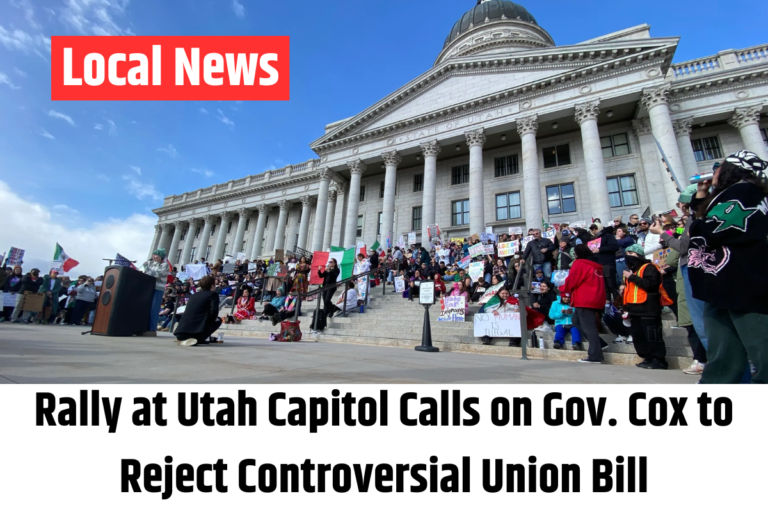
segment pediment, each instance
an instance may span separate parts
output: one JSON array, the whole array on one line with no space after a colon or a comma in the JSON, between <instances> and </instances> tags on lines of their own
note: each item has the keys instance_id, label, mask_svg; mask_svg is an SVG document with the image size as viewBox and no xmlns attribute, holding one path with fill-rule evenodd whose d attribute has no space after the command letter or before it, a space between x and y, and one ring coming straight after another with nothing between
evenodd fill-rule
<instances>
[{"instance_id":1,"label":"pediment","mask_svg":"<svg viewBox=\"0 0 768 512\"><path fill-rule=\"evenodd\" d=\"M654 61L666 72L672 60L679 38L659 38L633 41L614 41L514 52L503 55L479 56L450 60L421 75L363 112L337 125L328 133L311 143L312 149L320 153L345 141L379 135L404 126L409 126L442 116L445 112L474 107L478 104L488 104L511 97L520 97L605 72Z\"/></svg>"}]
</instances>

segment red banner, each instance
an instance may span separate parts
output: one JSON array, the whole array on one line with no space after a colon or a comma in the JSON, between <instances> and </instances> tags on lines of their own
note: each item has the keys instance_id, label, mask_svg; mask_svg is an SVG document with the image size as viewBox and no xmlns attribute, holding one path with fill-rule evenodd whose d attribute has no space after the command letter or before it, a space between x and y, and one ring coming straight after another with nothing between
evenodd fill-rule
<instances>
[{"instance_id":1,"label":"red banner","mask_svg":"<svg viewBox=\"0 0 768 512\"><path fill-rule=\"evenodd\" d=\"M170 100L197 101L252 101L259 100L288 101L290 96L289 77L290 73L289 36L53 36L52 40L51 95L53 101L88 100L166 101Z\"/></svg>"}]
</instances>

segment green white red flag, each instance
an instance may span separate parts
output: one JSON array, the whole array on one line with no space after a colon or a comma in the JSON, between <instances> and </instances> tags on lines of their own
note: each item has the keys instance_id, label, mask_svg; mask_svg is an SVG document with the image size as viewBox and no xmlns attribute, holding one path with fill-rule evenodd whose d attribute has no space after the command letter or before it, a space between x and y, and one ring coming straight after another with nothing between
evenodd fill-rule
<instances>
[{"instance_id":1,"label":"green white red flag","mask_svg":"<svg viewBox=\"0 0 768 512\"><path fill-rule=\"evenodd\" d=\"M339 250L328 252L318 251L314 251L311 267L310 284L323 284L323 279L318 274L318 270L327 266L328 262L332 259L336 259L340 273L337 282L351 277L353 272L355 257L355 248L346 249L334 248Z\"/></svg>"},{"instance_id":2,"label":"green white red flag","mask_svg":"<svg viewBox=\"0 0 768 512\"><path fill-rule=\"evenodd\" d=\"M57 242L52 264L51 270L58 270L65 273L68 272L79 264L79 262L68 256L60 245Z\"/></svg>"}]
</instances>

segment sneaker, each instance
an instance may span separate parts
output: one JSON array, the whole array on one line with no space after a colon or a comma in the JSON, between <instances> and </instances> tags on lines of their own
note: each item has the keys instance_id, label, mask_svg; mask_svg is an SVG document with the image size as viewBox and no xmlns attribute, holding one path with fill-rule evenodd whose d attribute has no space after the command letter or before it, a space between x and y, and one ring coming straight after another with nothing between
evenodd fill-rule
<instances>
[{"instance_id":1,"label":"sneaker","mask_svg":"<svg viewBox=\"0 0 768 512\"><path fill-rule=\"evenodd\" d=\"M651 362L651 360L645 360L640 363L636 364L636 367L641 368L646 368Z\"/></svg>"},{"instance_id":2,"label":"sneaker","mask_svg":"<svg viewBox=\"0 0 768 512\"><path fill-rule=\"evenodd\" d=\"M193 346L197 344L198 343L197 339L193 338L189 338L191 339L178 340L178 338L176 341L177 345L182 346Z\"/></svg>"},{"instance_id":3,"label":"sneaker","mask_svg":"<svg viewBox=\"0 0 768 512\"><path fill-rule=\"evenodd\" d=\"M572 344L572 348L573 350L584 351L583 345L580 341L579 343L574 343Z\"/></svg>"},{"instance_id":4,"label":"sneaker","mask_svg":"<svg viewBox=\"0 0 768 512\"><path fill-rule=\"evenodd\" d=\"M654 370L663 369L667 369L668 367L668 363L657 360L654 360L643 366L641 366L641 368Z\"/></svg>"},{"instance_id":5,"label":"sneaker","mask_svg":"<svg viewBox=\"0 0 768 512\"><path fill-rule=\"evenodd\" d=\"M562 348L562 345L558 342L554 342L553 347L554 349L558 349L558 350Z\"/></svg>"},{"instance_id":6,"label":"sneaker","mask_svg":"<svg viewBox=\"0 0 768 512\"><path fill-rule=\"evenodd\" d=\"M593 360L589 358L584 358L577 361L580 363L600 364L602 363L602 361L597 360Z\"/></svg>"},{"instance_id":7,"label":"sneaker","mask_svg":"<svg viewBox=\"0 0 768 512\"><path fill-rule=\"evenodd\" d=\"M699 363L696 359L691 366L683 370L683 373L689 375L702 375L704 368L705 364Z\"/></svg>"},{"instance_id":8,"label":"sneaker","mask_svg":"<svg viewBox=\"0 0 768 512\"><path fill-rule=\"evenodd\" d=\"M620 335L616 337L616 339L612 342L615 344L621 344L626 342L627 340L628 339L623 336Z\"/></svg>"},{"instance_id":9,"label":"sneaker","mask_svg":"<svg viewBox=\"0 0 768 512\"><path fill-rule=\"evenodd\" d=\"M627 337L626 342L628 344L633 344L633 338L631 335Z\"/></svg>"}]
</instances>

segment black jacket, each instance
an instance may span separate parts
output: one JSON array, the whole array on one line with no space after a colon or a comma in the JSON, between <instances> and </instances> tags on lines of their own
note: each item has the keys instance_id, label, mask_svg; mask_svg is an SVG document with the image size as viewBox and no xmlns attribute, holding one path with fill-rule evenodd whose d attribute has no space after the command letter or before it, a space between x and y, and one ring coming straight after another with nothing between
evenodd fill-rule
<instances>
[{"instance_id":1,"label":"black jacket","mask_svg":"<svg viewBox=\"0 0 768 512\"><path fill-rule=\"evenodd\" d=\"M210 324L214 322L219 313L219 297L216 292L209 290L203 290L196 293L191 296L182 315L175 333L178 337L181 333L188 334L202 333Z\"/></svg>"},{"instance_id":2,"label":"black jacket","mask_svg":"<svg viewBox=\"0 0 768 512\"><path fill-rule=\"evenodd\" d=\"M337 280L340 273L340 268L333 268L335 269L325 271L322 269L318 269L318 275L323 278L323 287L335 284Z\"/></svg>"},{"instance_id":3,"label":"black jacket","mask_svg":"<svg viewBox=\"0 0 768 512\"><path fill-rule=\"evenodd\" d=\"M15 276L12 274L6 277L5 283L3 288L3 292L8 293L18 293L22 285L23 276L14 284L12 284L12 280Z\"/></svg>"},{"instance_id":4,"label":"black jacket","mask_svg":"<svg viewBox=\"0 0 768 512\"><path fill-rule=\"evenodd\" d=\"M40 287L43 283L43 277L33 278L30 274L26 274L21 281L21 286L19 290L20 293L28 292L33 293L38 293Z\"/></svg>"},{"instance_id":5,"label":"black jacket","mask_svg":"<svg viewBox=\"0 0 768 512\"><path fill-rule=\"evenodd\" d=\"M557 301L557 295L550 284L550 288L547 293L543 294L532 294L532 303L538 303L540 307L538 308L532 308L543 314L549 319L549 311L553 302ZM551 322L551 319L548 320Z\"/></svg>"},{"instance_id":6,"label":"black jacket","mask_svg":"<svg viewBox=\"0 0 768 512\"><path fill-rule=\"evenodd\" d=\"M748 182L740 182L729 187L712 200L703 219L696 219L690 226L690 244L688 250L688 267L693 296L719 308L746 313L768 314L768 214L768 200L759 187ZM694 209L701 200L694 199L691 205Z\"/></svg>"},{"instance_id":7,"label":"black jacket","mask_svg":"<svg viewBox=\"0 0 768 512\"><path fill-rule=\"evenodd\" d=\"M523 259L526 260L530 254L533 254L533 264L540 264L553 261L553 255L556 249L555 245L550 239L542 237L541 239L537 240L535 239L527 244L523 255ZM540 249L547 249L547 253L542 253Z\"/></svg>"},{"instance_id":8,"label":"black jacket","mask_svg":"<svg viewBox=\"0 0 768 512\"><path fill-rule=\"evenodd\" d=\"M635 272L626 280L635 284L647 293L647 300L640 304L624 304L630 316L644 317L649 318L661 318L661 296L659 292L659 288L662 283L662 276L658 269L651 263L644 268L642 279ZM642 266L650 261L643 259L641 265L637 270L639 271Z\"/></svg>"},{"instance_id":9,"label":"black jacket","mask_svg":"<svg viewBox=\"0 0 768 512\"><path fill-rule=\"evenodd\" d=\"M613 226L605 226L600 236L601 244L599 249L599 253L596 254L597 262L602 265L607 265L616 266L616 253L619 249L619 245L614 235L614 230Z\"/></svg>"},{"instance_id":10,"label":"black jacket","mask_svg":"<svg viewBox=\"0 0 768 512\"><path fill-rule=\"evenodd\" d=\"M371 269L376 269L379 265L379 255L377 251L373 250L370 255L370 265Z\"/></svg>"}]
</instances>

